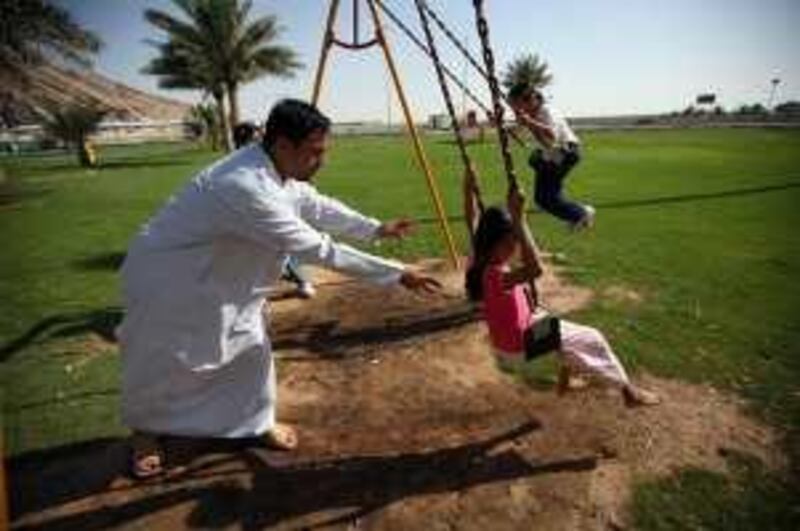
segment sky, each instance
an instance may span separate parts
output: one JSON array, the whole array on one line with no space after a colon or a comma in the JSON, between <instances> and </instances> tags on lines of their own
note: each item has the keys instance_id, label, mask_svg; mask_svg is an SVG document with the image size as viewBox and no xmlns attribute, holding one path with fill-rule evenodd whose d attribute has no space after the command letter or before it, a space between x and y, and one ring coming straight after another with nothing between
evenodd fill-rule
<instances>
[{"instance_id":1,"label":"sky","mask_svg":"<svg viewBox=\"0 0 800 531\"><path fill-rule=\"evenodd\" d=\"M547 62L555 80L545 91L552 104L569 116L598 116L668 112L685 108L700 93L714 92L719 103L730 110L744 104L769 103L774 78L780 79L773 102L800 99L800 0L485 0L496 64L501 71L512 58L529 53L537 54ZM99 72L134 87L191 103L201 100L200 92L158 89L156 78L139 73L156 52L145 40L163 38L163 34L143 20L144 9L153 8L175 12L170 0L57 0L83 26L97 33L105 44L94 65ZM310 98L329 0L254 0L253 16L275 15L283 29L275 42L293 48L304 66L292 79L264 78L244 86L240 93L241 117L261 122L274 102L285 97ZM328 61L319 106L335 121L401 121L402 114L379 47L356 52L334 47ZM445 110L431 62L384 17L383 25L416 121ZM471 0L427 0L479 59L480 51ZM437 40L442 58L486 104L489 100L485 84L440 33ZM384 0L418 35L423 36L413 0ZM335 33L343 40L352 39L352 1L342 0ZM373 29L362 1L361 41L368 40ZM457 111L476 108L452 86Z\"/></svg>"}]
</instances>

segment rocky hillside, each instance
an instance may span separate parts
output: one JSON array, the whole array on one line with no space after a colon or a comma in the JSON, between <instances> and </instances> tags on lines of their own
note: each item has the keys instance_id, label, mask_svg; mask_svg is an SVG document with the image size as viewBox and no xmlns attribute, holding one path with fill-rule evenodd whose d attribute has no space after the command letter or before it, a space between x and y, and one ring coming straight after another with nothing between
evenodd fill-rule
<instances>
[{"instance_id":1,"label":"rocky hillside","mask_svg":"<svg viewBox=\"0 0 800 531\"><path fill-rule=\"evenodd\" d=\"M36 116L52 105L56 106L73 101L83 101L109 110L108 118L113 120L132 121L157 121L182 120L191 106L185 103L147 93L130 87L90 70L82 69L67 69L49 65L33 68L29 73L30 79L28 87L5 89L0 96L0 114L3 125L11 126L36 122Z\"/></svg>"}]
</instances>

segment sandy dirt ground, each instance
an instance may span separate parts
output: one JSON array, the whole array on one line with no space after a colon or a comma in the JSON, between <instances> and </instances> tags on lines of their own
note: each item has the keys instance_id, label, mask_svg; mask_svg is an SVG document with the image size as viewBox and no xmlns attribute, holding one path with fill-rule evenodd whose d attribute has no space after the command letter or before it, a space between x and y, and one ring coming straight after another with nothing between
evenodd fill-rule
<instances>
[{"instance_id":1,"label":"sandy dirt ground","mask_svg":"<svg viewBox=\"0 0 800 531\"><path fill-rule=\"evenodd\" d=\"M531 388L497 369L489 353L484 327L462 295L461 276L437 261L421 263L445 281L444 294L430 298L364 285L327 272L315 272L319 293L313 300L295 299L289 287L273 294L269 312L270 329L279 360L279 418L297 427L301 443L297 452L271 452L250 441L165 440L170 473L157 479L137 483L127 476L127 444L121 439L90 441L22 456L11 463L13 528L171 530L189 528L255 529L533 529L542 530L621 529L627 527L626 505L633 482L662 477L689 466L726 472L726 452L745 452L772 467L784 465L773 432L746 415L738 399L711 388L637 374L636 381L664 397L662 406L627 410L617 392L595 386L559 397L549 388ZM562 313L578 309L597 297L621 298L638 304L640 296L621 287L599 294L566 284L550 273L539 288L548 306Z\"/></svg>"}]
</instances>

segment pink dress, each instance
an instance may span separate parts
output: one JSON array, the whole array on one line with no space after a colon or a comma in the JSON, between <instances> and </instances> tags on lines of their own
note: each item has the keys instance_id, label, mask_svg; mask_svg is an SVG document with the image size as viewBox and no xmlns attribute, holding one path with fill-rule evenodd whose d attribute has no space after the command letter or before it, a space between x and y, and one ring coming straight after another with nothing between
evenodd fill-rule
<instances>
[{"instance_id":1,"label":"pink dress","mask_svg":"<svg viewBox=\"0 0 800 531\"><path fill-rule=\"evenodd\" d=\"M522 353L524 349L524 335L526 330L532 322L532 313L524 286L519 284L507 289L503 285L503 274L508 271L508 267L501 264L490 264L484 272L483 281L483 305L484 317L487 323L492 344L498 350L508 353Z\"/></svg>"},{"instance_id":2,"label":"pink dress","mask_svg":"<svg viewBox=\"0 0 800 531\"><path fill-rule=\"evenodd\" d=\"M503 274L509 271L508 265L500 264L490 264L483 273L483 310L495 356L501 365L525 363L525 332L535 320L524 285L517 284L510 288L503 287ZM587 373L619 386L627 385L629 381L627 374L605 337L600 331L592 327L561 319L561 349L557 354L562 362L570 366L573 370Z\"/></svg>"}]
</instances>

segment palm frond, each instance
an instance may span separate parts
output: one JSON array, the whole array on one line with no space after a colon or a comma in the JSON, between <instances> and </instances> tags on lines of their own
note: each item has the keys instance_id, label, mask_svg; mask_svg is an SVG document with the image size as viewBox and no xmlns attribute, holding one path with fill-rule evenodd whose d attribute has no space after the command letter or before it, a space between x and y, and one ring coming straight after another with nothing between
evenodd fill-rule
<instances>
[{"instance_id":1,"label":"palm frond","mask_svg":"<svg viewBox=\"0 0 800 531\"><path fill-rule=\"evenodd\" d=\"M47 0L1 0L0 5L0 66L6 78L15 79L17 85L26 78L26 68L48 61L70 62L86 66L90 65L92 56L103 44L97 35L83 28L74 21L66 10Z\"/></svg>"},{"instance_id":2,"label":"palm frond","mask_svg":"<svg viewBox=\"0 0 800 531\"><path fill-rule=\"evenodd\" d=\"M144 15L146 20L154 26L168 34L172 39L187 42L195 42L202 41L204 38L198 28L191 23L182 21L169 14L156 9L146 9Z\"/></svg>"},{"instance_id":3,"label":"palm frond","mask_svg":"<svg viewBox=\"0 0 800 531\"><path fill-rule=\"evenodd\" d=\"M517 84L526 84L534 88L541 88L551 83L553 78L549 71L548 64L539 58L539 56L534 54L527 54L514 58L508 65L503 75L502 84L507 91Z\"/></svg>"},{"instance_id":4,"label":"palm frond","mask_svg":"<svg viewBox=\"0 0 800 531\"><path fill-rule=\"evenodd\" d=\"M295 70L303 66L296 59L296 55L291 49L275 46L270 47L264 47L257 50L248 58L249 63L245 69L242 81L249 81L263 76L267 74L284 78L290 78L294 76Z\"/></svg>"},{"instance_id":5,"label":"palm frond","mask_svg":"<svg viewBox=\"0 0 800 531\"><path fill-rule=\"evenodd\" d=\"M281 31L274 16L264 16L251 20L253 0L172 0L180 12L179 18L155 9L146 10L145 16L148 21L166 34L165 43L153 43L160 55L144 67L143 71L160 77L160 86L167 88L201 88L221 102L227 91L230 121L238 120L238 105L237 94L239 85L267 75L288 77L301 66L293 50L272 43ZM219 120L225 126L223 113ZM216 108L221 112L223 105Z\"/></svg>"}]
</instances>

